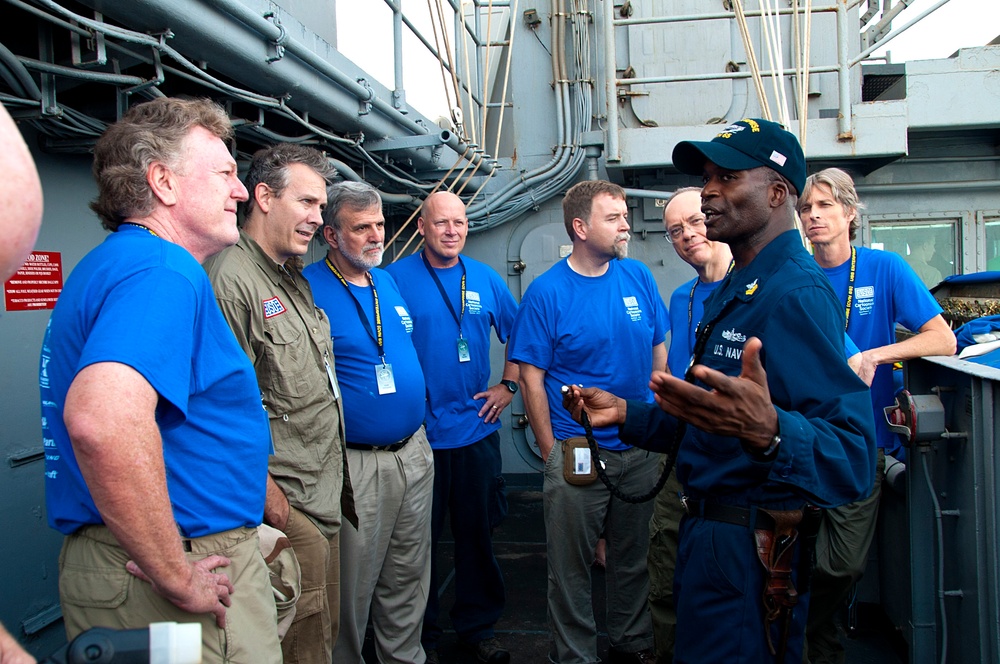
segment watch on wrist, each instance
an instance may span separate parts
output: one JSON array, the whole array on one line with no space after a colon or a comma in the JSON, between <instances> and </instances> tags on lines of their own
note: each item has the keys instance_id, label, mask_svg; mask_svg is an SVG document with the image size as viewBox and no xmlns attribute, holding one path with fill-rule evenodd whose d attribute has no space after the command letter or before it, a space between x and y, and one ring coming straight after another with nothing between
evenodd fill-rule
<instances>
[{"instance_id":1,"label":"watch on wrist","mask_svg":"<svg viewBox=\"0 0 1000 664\"><path fill-rule=\"evenodd\" d=\"M769 446L763 450L744 445L744 450L757 461L772 461L777 455L778 448L782 440L780 434L775 434L771 439Z\"/></svg>"},{"instance_id":2,"label":"watch on wrist","mask_svg":"<svg viewBox=\"0 0 1000 664\"><path fill-rule=\"evenodd\" d=\"M512 394L516 394L519 388L518 383L512 380L501 380L500 384L504 385Z\"/></svg>"}]
</instances>

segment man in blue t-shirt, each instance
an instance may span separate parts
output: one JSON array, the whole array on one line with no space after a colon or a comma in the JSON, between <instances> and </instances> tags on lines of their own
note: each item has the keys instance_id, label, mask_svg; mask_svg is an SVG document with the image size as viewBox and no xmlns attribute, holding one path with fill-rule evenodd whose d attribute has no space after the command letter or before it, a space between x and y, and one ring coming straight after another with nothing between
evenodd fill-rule
<instances>
[{"instance_id":1,"label":"man in blue t-shirt","mask_svg":"<svg viewBox=\"0 0 1000 664\"><path fill-rule=\"evenodd\" d=\"M597 662L597 635L591 600L591 563L595 546L602 532L607 534L607 623L611 662L651 661L653 641L646 601L648 586L646 560L651 502L629 503L613 495L600 480L586 485L571 484L564 475L564 455L571 455L573 472L587 469L596 463L585 449L565 452L566 440L584 433L561 406L563 385L597 386L636 400L653 401L648 385L652 370L666 368L667 312L650 271L640 262L626 259L630 234L624 190L608 181L584 181L570 188L563 202L564 224L573 244L572 253L533 281L525 294L515 322L509 358L519 363L526 411L545 464L543 490L547 544L549 620L554 646L549 656L556 662ZM625 494L641 495L653 487L657 476L657 458L621 442L616 427L593 428L607 476Z\"/></svg>"},{"instance_id":2,"label":"man in blue t-shirt","mask_svg":"<svg viewBox=\"0 0 1000 664\"><path fill-rule=\"evenodd\" d=\"M851 177L841 169L830 168L808 177L798 208L807 236L813 245L815 258L830 280L846 314L846 332L862 351L859 375L870 385L878 448L877 471L873 490L866 499L825 512L817 542L817 559L807 631L808 655L812 662L843 662L845 655L834 619L852 584L862 575L875 530L886 453L891 455L899 446L898 438L889 429L882 409L894 403L893 362L931 355L953 355L956 347L955 336L941 315L942 309L904 259L893 253L852 246L859 223L858 211L861 206ZM896 343L896 323L918 333L902 342Z\"/></svg>"},{"instance_id":3,"label":"man in blue t-shirt","mask_svg":"<svg viewBox=\"0 0 1000 664\"><path fill-rule=\"evenodd\" d=\"M733 257L727 244L709 240L706 236L705 217L701 210L701 188L684 186L673 194L664 209L665 234L679 258L694 268L698 276L676 288L670 299L669 308L671 336L667 360L670 373L679 377L684 377L694 350L695 332L704 312L704 301L719 285L729 269ZM654 500L654 510L650 525L648 561L650 583L649 604L658 661L672 661L676 621L673 592L673 580L680 522L683 512L679 497L682 489L672 471L667 481Z\"/></svg>"},{"instance_id":4,"label":"man in blue t-shirt","mask_svg":"<svg viewBox=\"0 0 1000 664\"><path fill-rule=\"evenodd\" d=\"M380 662L423 664L426 658L420 642L422 620L430 587L430 523L434 477L433 457L422 422L425 416L425 380L412 340L414 323L392 276L377 267L383 259L384 219L380 194L365 182L341 182L327 189L328 203L323 215L323 239L331 246L324 260L309 265L303 273L310 283L316 304L328 313L336 358L336 375L342 394L348 464L359 526L341 529L340 633L333 652L334 662L360 662L369 615L373 617L376 651Z\"/></svg>"},{"instance_id":5,"label":"man in blue t-shirt","mask_svg":"<svg viewBox=\"0 0 1000 664\"><path fill-rule=\"evenodd\" d=\"M425 249L385 268L396 279L414 322L413 340L427 381L427 435L433 450L435 466L431 556L431 588L440 587L437 547L449 511L454 542L455 602L451 612L453 626L461 643L475 651L480 662L506 664L511 656L495 636L493 627L502 613L506 594L501 571L493 552L492 533L500 518L504 503L499 431L501 414L518 390L518 365L506 361L501 381L490 387L490 338L492 329L503 344L509 336L517 306L504 281L493 269L478 261L461 255L469 229L463 200L451 192L440 191L426 198L416 227L425 240ZM438 593L429 593L421 640L430 662L436 662L440 635Z\"/></svg>"},{"instance_id":6,"label":"man in blue t-shirt","mask_svg":"<svg viewBox=\"0 0 1000 664\"><path fill-rule=\"evenodd\" d=\"M256 534L264 508L270 438L253 368L226 324L200 262L237 241L236 208L248 196L226 142L231 137L231 124L223 109L208 101L165 98L135 106L97 141L93 163L99 194L92 207L112 234L79 263L68 280L51 317L42 349L40 376L46 467L47 512L51 526L66 535L60 559L60 598L68 639L91 627L142 628L155 621L200 622L204 662L281 662L273 596Z\"/></svg>"}]
</instances>

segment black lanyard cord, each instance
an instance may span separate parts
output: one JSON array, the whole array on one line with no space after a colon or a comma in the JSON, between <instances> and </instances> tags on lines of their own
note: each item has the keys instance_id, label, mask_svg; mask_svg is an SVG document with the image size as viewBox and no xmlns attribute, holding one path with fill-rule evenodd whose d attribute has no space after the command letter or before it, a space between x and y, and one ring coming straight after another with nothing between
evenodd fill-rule
<instances>
[{"instance_id":1,"label":"black lanyard cord","mask_svg":"<svg viewBox=\"0 0 1000 664\"><path fill-rule=\"evenodd\" d=\"M383 331L378 294L370 272L365 273L372 291L375 321L375 330L373 331L365 313L363 306L351 290L348 282L327 256L325 263L330 270L345 288L354 301L360 320L368 334L377 345L379 358L385 366L385 357Z\"/></svg>"},{"instance_id":2,"label":"black lanyard cord","mask_svg":"<svg viewBox=\"0 0 1000 664\"><path fill-rule=\"evenodd\" d=\"M462 269L462 275L460 291L460 313L456 312L435 270L431 265L426 256L426 249L420 254L425 267L437 286L442 298L456 323L459 331L459 337L462 338L462 322L464 318L466 295L466 284L467 278L466 269L463 262L459 256L458 262Z\"/></svg>"},{"instance_id":3,"label":"black lanyard cord","mask_svg":"<svg viewBox=\"0 0 1000 664\"><path fill-rule=\"evenodd\" d=\"M591 422L585 409L581 414L581 422L598 476L613 495L623 502L634 504L649 501L661 491L674 467L681 442L686 432L687 425L685 421L678 419L671 445L667 452L664 467L657 481L648 492L638 495L624 494L608 477L601 459L599 448L594 437ZM685 381L693 384L695 380L691 372L692 367L697 364L705 350L712 331L717 321L721 319L730 307L730 303L737 302L736 297L724 304L715 318L704 325L699 324L694 352L685 375Z\"/></svg>"}]
</instances>

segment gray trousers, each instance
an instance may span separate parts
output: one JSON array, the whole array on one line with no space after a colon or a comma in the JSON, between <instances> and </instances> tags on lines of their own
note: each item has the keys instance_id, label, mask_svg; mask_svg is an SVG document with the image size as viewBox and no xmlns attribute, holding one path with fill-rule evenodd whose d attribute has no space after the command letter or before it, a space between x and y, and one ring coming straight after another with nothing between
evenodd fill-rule
<instances>
[{"instance_id":1,"label":"gray trousers","mask_svg":"<svg viewBox=\"0 0 1000 664\"><path fill-rule=\"evenodd\" d=\"M563 478L561 441L556 441L544 468L543 504L547 538L548 586L548 615L553 642L550 660L562 663L589 664L598 662L596 625L591 599L591 565L596 544L603 531L607 540L606 590L607 594L607 629L611 646L622 652L635 652L653 647L652 628L646 600L649 588L647 570L648 528L653 503L629 504L614 497L600 479L587 486L568 485ZM621 452L601 450L609 479L628 495L646 493L656 481L660 455L632 448Z\"/></svg>"},{"instance_id":2,"label":"gray trousers","mask_svg":"<svg viewBox=\"0 0 1000 664\"><path fill-rule=\"evenodd\" d=\"M362 661L362 649L369 613L372 618L378 662L423 664L426 658L420 642L423 617L430 588L430 551L434 466L432 452L422 426L404 448L396 452L347 449L348 460L359 524L357 531L349 523L342 526L340 547L341 559L340 633L333 654L334 664L358 664Z\"/></svg>"},{"instance_id":3,"label":"gray trousers","mask_svg":"<svg viewBox=\"0 0 1000 664\"><path fill-rule=\"evenodd\" d=\"M648 568L650 587L648 600L651 615L656 654L659 664L672 663L677 619L673 590L674 577L679 539L679 527L684 511L678 494L683 490L673 470L663 488L654 500L653 516L650 522L650 535L648 555Z\"/></svg>"}]
</instances>

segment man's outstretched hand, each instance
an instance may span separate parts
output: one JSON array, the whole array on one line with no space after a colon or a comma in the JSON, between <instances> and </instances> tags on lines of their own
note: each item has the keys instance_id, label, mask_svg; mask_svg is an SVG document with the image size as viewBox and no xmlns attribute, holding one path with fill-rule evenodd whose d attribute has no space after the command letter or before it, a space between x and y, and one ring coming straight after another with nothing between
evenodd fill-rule
<instances>
[{"instance_id":1,"label":"man's outstretched hand","mask_svg":"<svg viewBox=\"0 0 1000 664\"><path fill-rule=\"evenodd\" d=\"M563 387L563 406L570 412L572 417L576 422L580 423L583 409L587 411L592 427L603 427L623 424L625 420L626 408L626 401L606 391L594 387L584 388L577 386L571 385Z\"/></svg>"},{"instance_id":2,"label":"man's outstretched hand","mask_svg":"<svg viewBox=\"0 0 1000 664\"><path fill-rule=\"evenodd\" d=\"M760 359L762 344L758 338L752 337L746 342L742 356L742 368L739 376L732 377L702 365L695 365L691 370L694 377L710 389L688 383L665 372L654 372L650 381L650 388L654 393L657 402L664 411L708 433L739 438L752 448L767 450L778 430L777 413L771 401L765 372Z\"/></svg>"}]
</instances>

